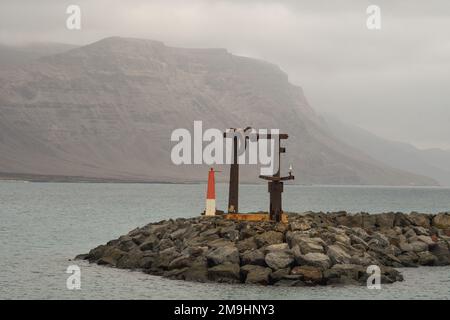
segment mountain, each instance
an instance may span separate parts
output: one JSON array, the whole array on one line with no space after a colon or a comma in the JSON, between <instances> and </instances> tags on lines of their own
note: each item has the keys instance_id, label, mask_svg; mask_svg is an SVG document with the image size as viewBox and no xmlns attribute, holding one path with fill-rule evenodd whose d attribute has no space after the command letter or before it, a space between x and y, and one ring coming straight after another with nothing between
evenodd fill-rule
<instances>
[{"instance_id":1,"label":"mountain","mask_svg":"<svg viewBox=\"0 0 450 320\"><path fill-rule=\"evenodd\" d=\"M450 151L438 149L419 149L410 144L384 139L356 126L344 123L335 117L329 116L324 116L327 125L333 135L366 153L373 158L385 163L391 167L398 168L433 178L441 185L446 186L450 186Z\"/></svg>"},{"instance_id":2,"label":"mountain","mask_svg":"<svg viewBox=\"0 0 450 320\"><path fill-rule=\"evenodd\" d=\"M297 183L314 184L435 185L436 180L391 168L333 137L308 103L301 88L289 83L288 76L275 65L259 60L232 55L224 49L194 49L169 47L158 41L113 37L58 54L43 57L0 74L0 170L4 175L29 174L143 181L187 182L206 180L206 165L176 166L170 161L170 152L173 145L170 141L172 130L179 128L192 129L194 120L202 120L204 127L224 129L231 127L277 128L289 134L285 163L293 163ZM243 181L257 181L257 168L245 168L241 172ZM227 180L227 173L218 175L218 180Z\"/></svg>"}]
</instances>

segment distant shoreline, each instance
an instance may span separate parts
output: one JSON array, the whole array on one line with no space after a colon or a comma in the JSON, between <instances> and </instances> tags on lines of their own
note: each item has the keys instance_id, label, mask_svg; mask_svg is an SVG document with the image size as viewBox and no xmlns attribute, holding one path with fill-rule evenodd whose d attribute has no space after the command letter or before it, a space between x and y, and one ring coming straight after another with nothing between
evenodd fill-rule
<instances>
[{"instance_id":1,"label":"distant shoreline","mask_svg":"<svg viewBox=\"0 0 450 320\"><path fill-rule=\"evenodd\" d=\"M181 184L184 182L173 182L161 181L141 180L110 178L102 178L90 177L74 176L52 175L27 174L13 173L0 173L0 181L11 181L34 182L44 182L48 183L52 182L65 183L133 183L156 184Z\"/></svg>"},{"instance_id":2,"label":"distant shoreline","mask_svg":"<svg viewBox=\"0 0 450 320\"><path fill-rule=\"evenodd\" d=\"M0 181L11 181L37 183L106 183L129 184L182 184L191 185L204 184L208 181L171 181L149 180L110 178L104 178L75 176L53 175L30 174L22 173L4 173L0 172ZM307 187L361 187L374 188L378 187L383 188L413 188L446 189L450 188L450 186L426 186L404 185L337 185L315 184L304 184L292 183L291 185ZM257 183L245 182L241 182L241 185L265 185L265 182ZM218 184L229 183L226 181L215 181Z\"/></svg>"}]
</instances>

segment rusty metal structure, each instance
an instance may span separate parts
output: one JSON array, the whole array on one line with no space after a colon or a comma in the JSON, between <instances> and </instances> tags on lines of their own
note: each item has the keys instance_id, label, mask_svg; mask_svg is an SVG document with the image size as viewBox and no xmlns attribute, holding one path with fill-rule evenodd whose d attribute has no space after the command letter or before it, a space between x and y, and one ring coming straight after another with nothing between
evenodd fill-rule
<instances>
[{"instance_id":1,"label":"rusty metal structure","mask_svg":"<svg viewBox=\"0 0 450 320\"><path fill-rule=\"evenodd\" d=\"M260 175L260 178L268 181L268 190L270 194L270 202L269 215L259 216L252 214L240 214L238 209L239 207L239 184L238 143L238 138L235 133L238 133L242 135L244 143L244 151L246 149L248 136L246 133L252 127L248 127L244 129L232 128L224 133L224 138L233 138L233 146L232 163L230 167L228 213L227 218L242 220L270 220L278 222L282 221L287 222L287 217L283 215L282 204L282 194L284 185L283 181L295 179L290 168L288 176L281 176L281 153L286 153L286 148L281 146L281 141L288 139L288 134L256 134L256 139L278 139L278 146L277 150L278 160L278 170L274 175L270 176Z\"/></svg>"},{"instance_id":2,"label":"rusty metal structure","mask_svg":"<svg viewBox=\"0 0 450 320\"><path fill-rule=\"evenodd\" d=\"M238 138L235 133L241 134L244 140L244 151L247 144L247 137L245 135L246 132L252 128L247 126L245 129L235 128L230 128L228 131L224 132L224 138L229 138L233 138L233 152L232 156L233 158L232 163L230 166L229 194L228 209L228 213L239 213L239 180L238 147Z\"/></svg>"},{"instance_id":3,"label":"rusty metal structure","mask_svg":"<svg viewBox=\"0 0 450 320\"><path fill-rule=\"evenodd\" d=\"M281 146L281 141L288 139L288 134L280 134L274 139L278 138L278 169L276 173L272 176L268 176L262 175L259 176L261 179L268 180L268 190L270 194L270 202L269 215L271 220L278 222L282 221L283 217L282 202L282 194L284 186L283 181L290 180L295 180L290 168L288 176L281 177L281 153L286 153L286 148ZM272 138L270 134L267 134L267 140Z\"/></svg>"}]
</instances>

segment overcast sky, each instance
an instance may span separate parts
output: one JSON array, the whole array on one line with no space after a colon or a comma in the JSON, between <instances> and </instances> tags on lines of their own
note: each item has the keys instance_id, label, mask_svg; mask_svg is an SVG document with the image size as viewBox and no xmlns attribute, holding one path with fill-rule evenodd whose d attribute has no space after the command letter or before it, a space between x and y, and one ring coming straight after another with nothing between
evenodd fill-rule
<instances>
[{"instance_id":1,"label":"overcast sky","mask_svg":"<svg viewBox=\"0 0 450 320\"><path fill-rule=\"evenodd\" d=\"M450 0L413 0L395 1L389 0L293 1L234 0L226 1L204 0L157 1L145 0L73 0L69 1L53 0L26 1L0 0L0 42L7 44L45 41L86 44L108 36L126 36L160 40L171 46L198 47L222 47L235 54L260 58L279 65L289 76L292 83L302 86L310 103L318 112L331 114L346 122L365 128L383 137L412 143L420 147L439 147L450 148ZM82 15L82 29L78 31L66 30L66 7L71 4L79 4ZM381 30L368 30L366 26L366 9L371 3L381 7Z\"/></svg>"}]
</instances>

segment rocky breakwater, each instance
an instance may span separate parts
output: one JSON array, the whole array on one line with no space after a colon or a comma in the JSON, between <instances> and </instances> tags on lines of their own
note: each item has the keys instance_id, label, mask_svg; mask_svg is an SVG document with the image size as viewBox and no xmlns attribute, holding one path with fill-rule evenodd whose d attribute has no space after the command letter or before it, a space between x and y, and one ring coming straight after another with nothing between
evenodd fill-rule
<instances>
[{"instance_id":1,"label":"rocky breakwater","mask_svg":"<svg viewBox=\"0 0 450 320\"><path fill-rule=\"evenodd\" d=\"M450 264L450 213L443 213L435 215L414 213L352 214L338 212L334 213L319 213L289 214L289 223L247 222L227 220L220 217L207 217L183 218L152 223L95 248L88 253L77 257L97 264L126 269L138 269L150 274L191 281L295 286L341 284L365 284L367 279L366 267L370 265L380 265L382 283L390 283L404 279L395 267L438 266Z\"/></svg>"}]
</instances>

